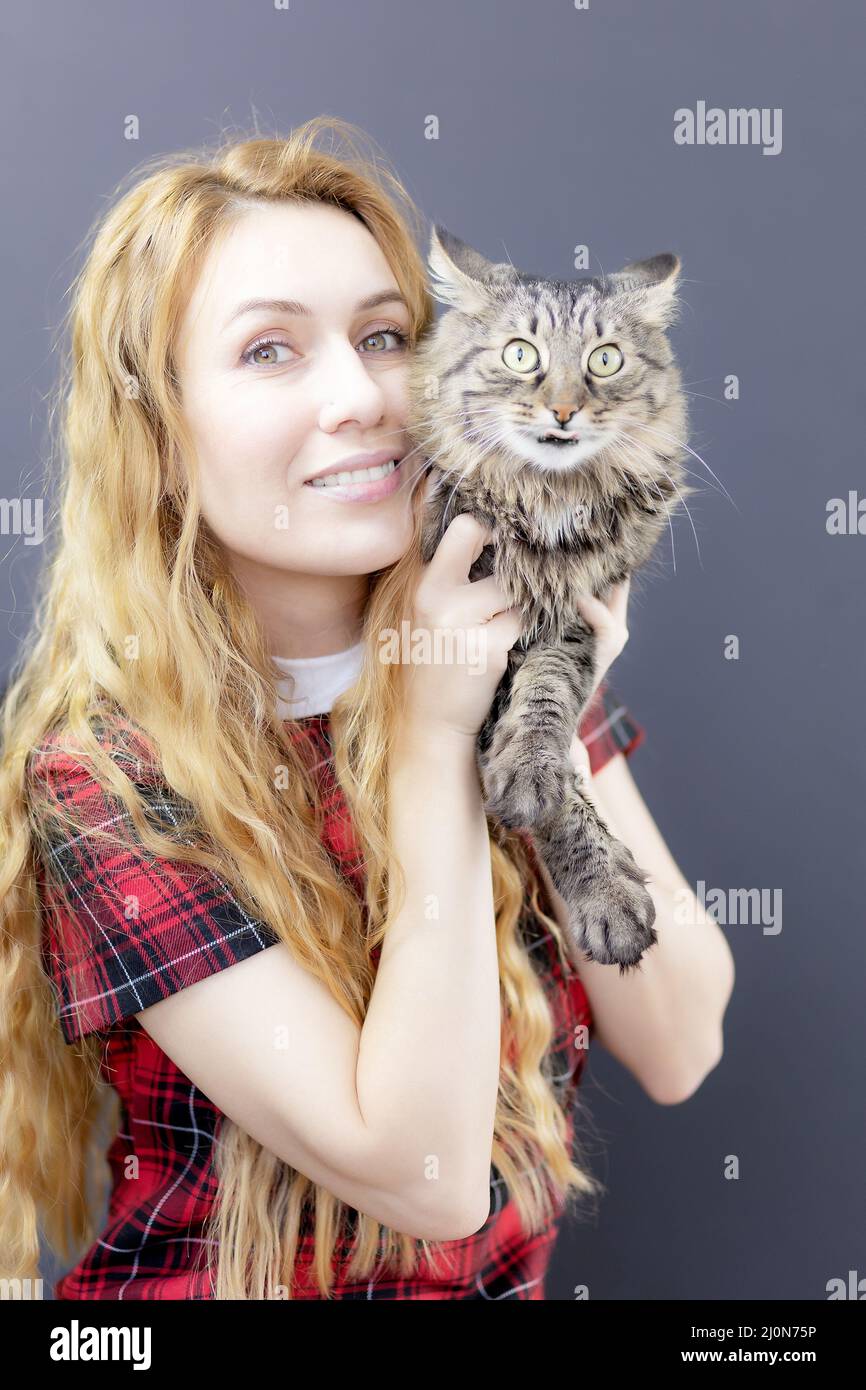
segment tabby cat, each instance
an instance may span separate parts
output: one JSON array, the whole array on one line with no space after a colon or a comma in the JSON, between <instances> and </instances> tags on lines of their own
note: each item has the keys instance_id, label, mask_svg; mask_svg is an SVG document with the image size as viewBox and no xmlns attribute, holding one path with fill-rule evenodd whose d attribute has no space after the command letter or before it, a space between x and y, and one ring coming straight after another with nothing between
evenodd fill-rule
<instances>
[{"instance_id":1,"label":"tabby cat","mask_svg":"<svg viewBox=\"0 0 866 1390\"><path fill-rule=\"evenodd\" d=\"M680 259L663 253L606 276L560 281L519 272L509 263L493 263L441 227L433 227L429 252L433 295L449 307L422 339L411 356L409 432L428 472L422 543L423 560L429 562L454 515L471 512L494 536L470 569L470 580L491 574L525 619L476 745L485 806L507 827L528 829L568 912L567 939L570 955L633 968L656 939L654 905L631 851L611 834L576 780L568 749L592 690L595 637L576 609L575 595L587 593L605 599L616 584L647 561L679 500L691 491L682 476L688 413L681 378L664 331L676 318Z\"/></svg>"}]
</instances>

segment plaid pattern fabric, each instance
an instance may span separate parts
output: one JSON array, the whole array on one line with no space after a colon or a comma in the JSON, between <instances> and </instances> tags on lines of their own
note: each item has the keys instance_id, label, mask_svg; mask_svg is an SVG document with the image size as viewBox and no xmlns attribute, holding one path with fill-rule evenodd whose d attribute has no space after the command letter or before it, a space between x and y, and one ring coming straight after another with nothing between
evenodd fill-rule
<instances>
[{"instance_id":1,"label":"plaid pattern fabric","mask_svg":"<svg viewBox=\"0 0 866 1390\"><path fill-rule=\"evenodd\" d=\"M58 1299L209 1299L214 1295L205 1275L192 1270L216 1191L211 1149L222 1112L177 1068L133 1016L137 1011L278 941L267 924L250 917L218 875L150 856L139 843L123 802L109 796L78 761L52 748L50 739L32 758L31 770L58 800L73 802L89 827L109 827L122 835L122 849L85 835L53 842L48 862L38 864L39 889L46 905L41 958L55 995L59 1023L66 1043L95 1032L104 1045L101 1075L121 1096L121 1124L106 1154L113 1183L104 1235L54 1287ZM491 1211L484 1226L470 1237L441 1245L451 1264L436 1274L425 1266L407 1279L381 1273L364 1285L348 1283L341 1273L347 1242L337 1243L334 1297L348 1299L542 1299L545 1271L558 1230L555 1219L542 1233L527 1237L501 1176L491 1164ZM529 955L549 999L556 1030L545 1062L559 1093L569 1107L569 1141L573 1136L572 1110L587 1054L574 1044L579 1024L593 1030L589 1002L576 971L564 976L556 944L526 903L521 926ZM296 721L297 737L310 739L319 776L324 844L349 883L363 896L360 864L344 797L333 775L330 716L322 713ZM595 772L619 751L630 754L645 735L604 682L579 726ZM177 807L136 746L136 732L126 725L119 750L111 752L137 786L157 824L176 822ZM292 1297L321 1298L311 1274L312 1234L303 1230ZM76 909L71 917L55 890L62 881ZM138 1158L138 1178L129 1180L127 1162L133 1153ZM523 838L534 863L532 840ZM550 907L540 882L540 901Z\"/></svg>"}]
</instances>

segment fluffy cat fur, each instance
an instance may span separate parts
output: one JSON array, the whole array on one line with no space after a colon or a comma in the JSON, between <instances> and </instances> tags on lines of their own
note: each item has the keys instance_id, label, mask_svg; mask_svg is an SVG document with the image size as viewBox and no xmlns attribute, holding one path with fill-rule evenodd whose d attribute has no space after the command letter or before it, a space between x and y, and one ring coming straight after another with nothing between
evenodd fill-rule
<instances>
[{"instance_id":1,"label":"fluffy cat fur","mask_svg":"<svg viewBox=\"0 0 866 1390\"><path fill-rule=\"evenodd\" d=\"M606 276L562 281L521 273L509 263L493 263L439 226L432 230L429 259L435 297L448 307L411 354L409 431L428 471L422 550L428 563L452 519L464 511L478 518L494 535L469 571L472 580L492 574L524 618L523 627L478 738L478 760L486 806L507 826L528 829L569 912L566 934L571 955L632 968L657 939L647 879L627 847L613 837L577 782L567 751L592 690L595 637L576 609L575 595L588 593L604 599L615 584L646 563L678 503L689 491L682 466L688 425L685 395L665 330L676 319L679 258L663 253Z\"/></svg>"}]
</instances>

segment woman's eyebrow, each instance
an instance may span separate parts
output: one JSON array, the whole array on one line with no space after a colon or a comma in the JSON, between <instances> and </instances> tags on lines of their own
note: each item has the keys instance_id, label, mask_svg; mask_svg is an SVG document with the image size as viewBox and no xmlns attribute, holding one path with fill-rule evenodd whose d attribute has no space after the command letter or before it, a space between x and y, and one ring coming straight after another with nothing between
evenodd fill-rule
<instances>
[{"instance_id":1,"label":"woman's eyebrow","mask_svg":"<svg viewBox=\"0 0 866 1390\"><path fill-rule=\"evenodd\" d=\"M235 308L224 324L223 332L239 318L253 312L270 312L301 316L312 316L315 312L311 307L296 300L255 298L243 302ZM399 303L408 309L408 304L404 296L397 291L388 289L374 293L358 302L355 308L355 312L370 310L384 304Z\"/></svg>"}]
</instances>

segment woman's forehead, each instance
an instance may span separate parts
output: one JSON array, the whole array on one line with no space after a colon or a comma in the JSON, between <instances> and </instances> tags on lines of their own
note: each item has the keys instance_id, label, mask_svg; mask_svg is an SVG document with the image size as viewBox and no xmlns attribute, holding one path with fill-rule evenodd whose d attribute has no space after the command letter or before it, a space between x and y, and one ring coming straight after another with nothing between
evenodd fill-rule
<instances>
[{"instance_id":1,"label":"woman's forehead","mask_svg":"<svg viewBox=\"0 0 866 1390\"><path fill-rule=\"evenodd\" d=\"M258 299L279 299L304 302L315 308L314 297L330 299L356 295L375 275L377 287L396 283L382 251L371 234L357 219L341 210L320 204L303 206L282 204L248 210L211 246L193 297L218 309L226 319L240 303Z\"/></svg>"}]
</instances>

